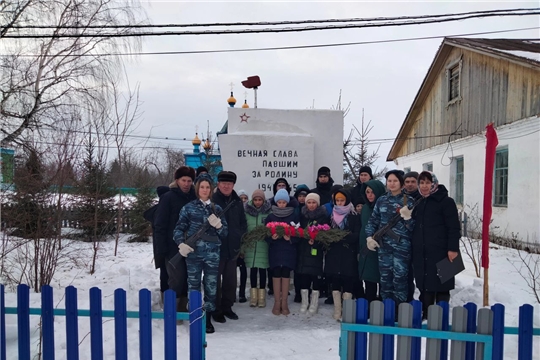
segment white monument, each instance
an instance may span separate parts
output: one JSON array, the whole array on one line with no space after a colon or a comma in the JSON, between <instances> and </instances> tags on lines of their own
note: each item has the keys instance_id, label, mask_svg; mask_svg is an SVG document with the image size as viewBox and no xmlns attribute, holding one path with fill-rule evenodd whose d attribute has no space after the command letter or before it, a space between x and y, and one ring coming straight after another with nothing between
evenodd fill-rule
<instances>
[{"instance_id":1,"label":"white monument","mask_svg":"<svg viewBox=\"0 0 540 360\"><path fill-rule=\"evenodd\" d=\"M244 189L250 197L254 189L262 189L268 198L273 196L272 186L276 179L283 177L290 183L293 190L300 184L306 184L309 188L314 188L318 168L325 165L331 169L331 175L336 184L342 184L343 174L343 112L336 110L279 110L255 108L229 108L227 134L219 134L219 146L222 159L223 169L235 172L238 178L235 189Z\"/></svg>"}]
</instances>

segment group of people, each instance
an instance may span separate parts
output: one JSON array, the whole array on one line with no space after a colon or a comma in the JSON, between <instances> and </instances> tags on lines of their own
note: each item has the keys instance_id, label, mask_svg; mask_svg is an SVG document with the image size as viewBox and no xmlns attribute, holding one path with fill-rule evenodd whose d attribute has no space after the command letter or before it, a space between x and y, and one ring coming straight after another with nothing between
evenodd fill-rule
<instances>
[{"instance_id":1,"label":"group of people","mask_svg":"<svg viewBox=\"0 0 540 360\"><path fill-rule=\"evenodd\" d=\"M378 299L393 299L397 305L413 300L415 287L419 289L425 317L429 305L439 301L449 301L454 279L441 283L437 274L436 263L445 258L453 261L459 253L460 226L456 204L432 172L425 171L421 173L392 170L385 174L386 184L373 178L371 167L362 167L355 187L349 189L334 183L329 168L324 166L318 170L314 188L299 184L293 192L287 179L277 179L273 186L273 198L267 199L263 191L255 190L250 197L242 190L234 191L237 178L233 172L223 170L218 174L216 190L211 177L202 166L196 170L182 165L175 173L175 180L166 192L162 189L154 220L154 248L156 267L160 269L161 291L169 289L166 262L179 252L184 260L185 284L177 289L177 311L187 311L187 291L204 289L204 308L207 313L206 332L211 333L215 331L211 321L224 322L228 319L237 320L238 316L232 309L236 300L237 266L241 267L239 302L246 302L247 267L250 279L249 306L266 308L266 294L273 295L274 303L271 312L275 315L290 315L288 300L292 274L294 274L295 301L301 303L300 313L317 314L320 297L327 297L325 303L334 305L333 317L340 321L342 300L355 298ZM291 224L305 228L316 224L348 231L342 239L325 246L318 242L300 237L274 234L259 239L249 246L242 246L242 238L245 233L272 222ZM390 222L394 225L380 237L376 232ZM197 236L196 246L189 246L185 240Z\"/></svg>"}]
</instances>

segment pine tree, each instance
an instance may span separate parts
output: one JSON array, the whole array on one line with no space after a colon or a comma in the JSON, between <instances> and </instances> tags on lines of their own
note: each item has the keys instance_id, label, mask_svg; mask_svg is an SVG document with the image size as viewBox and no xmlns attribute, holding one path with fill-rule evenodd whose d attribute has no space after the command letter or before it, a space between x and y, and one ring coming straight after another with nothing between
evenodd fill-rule
<instances>
[{"instance_id":1,"label":"pine tree","mask_svg":"<svg viewBox=\"0 0 540 360\"><path fill-rule=\"evenodd\" d=\"M15 171L14 182L16 190L12 197L13 208L8 214L9 221L15 228L13 235L25 238L34 239L50 236L54 233L55 229L50 219L52 218L52 209L47 205L48 191L48 183L44 176L44 166L41 160L41 157L35 149L27 147L25 157L22 161L22 166L17 166Z\"/></svg>"},{"instance_id":2,"label":"pine tree","mask_svg":"<svg viewBox=\"0 0 540 360\"><path fill-rule=\"evenodd\" d=\"M105 165L100 159L96 159L95 154L95 148L90 137L86 147L86 156L83 162L82 177L78 186L81 199L77 216L84 240L93 242L102 240L114 231L114 220L115 216L114 207L114 197L115 193L111 186Z\"/></svg>"},{"instance_id":3,"label":"pine tree","mask_svg":"<svg viewBox=\"0 0 540 360\"><path fill-rule=\"evenodd\" d=\"M130 214L131 228L129 232L134 235L128 239L128 242L147 242L152 233L152 228L150 223L143 217L143 213L151 207L154 203L156 194L154 189L149 186L150 181L138 180L136 181L137 187L137 192L135 195L135 201L130 210ZM149 173L146 173L147 177L141 174L139 178L149 177Z\"/></svg>"},{"instance_id":4,"label":"pine tree","mask_svg":"<svg viewBox=\"0 0 540 360\"><path fill-rule=\"evenodd\" d=\"M386 166L382 169L375 168L374 165L379 157L378 153L380 146L374 151L370 151L370 145L369 134L373 128L370 120L366 125L364 119L364 112L362 112L361 129L359 129L353 125L353 126L359 136L353 140L352 138L354 131L351 132L348 138L344 143L344 186L349 187L355 186L357 180L359 175L359 171L362 166L368 166L372 168L373 172L373 178L376 179L381 177L385 174L387 170Z\"/></svg>"}]
</instances>

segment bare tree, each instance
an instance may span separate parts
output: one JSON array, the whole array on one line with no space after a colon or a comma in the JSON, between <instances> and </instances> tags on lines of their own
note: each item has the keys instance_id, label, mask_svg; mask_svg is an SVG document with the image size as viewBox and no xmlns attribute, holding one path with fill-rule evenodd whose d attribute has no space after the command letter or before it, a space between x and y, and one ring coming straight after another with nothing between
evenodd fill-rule
<instances>
[{"instance_id":1,"label":"bare tree","mask_svg":"<svg viewBox=\"0 0 540 360\"><path fill-rule=\"evenodd\" d=\"M106 29L89 27L95 25L139 24L143 16L141 8L136 2L125 0L121 2L110 0L87 0L83 1L63 0L50 1L42 0L8 0L2 2L2 7L11 10L3 16L9 26L2 28L0 48L5 55L0 60L0 130L2 143L20 142L25 131L53 127L57 118L66 114L100 105L105 99L104 88L107 76L121 69L122 63L119 56L95 56L99 53L113 54L139 46L139 42L116 37L102 36L112 32L121 33L137 31L131 28ZM9 35L22 34L26 35L39 34L50 34L49 38L29 39L5 38ZM29 24L36 25L54 25L54 29L19 29ZM93 35L88 37L60 37L66 35L78 34Z\"/></svg>"},{"instance_id":2,"label":"bare tree","mask_svg":"<svg viewBox=\"0 0 540 360\"><path fill-rule=\"evenodd\" d=\"M122 175L122 169L124 152L129 150L126 147L126 137L135 130L140 123L141 111L140 113L139 86L138 84L133 92L131 90L128 83L127 90L122 93L119 88L117 80L113 78L110 82L110 87L112 103L109 116L109 120L111 124L112 131L111 136L116 148L118 160L119 171ZM120 233L122 229L123 209L122 191L118 191L117 214L117 222L115 240L114 256L117 256L117 251Z\"/></svg>"},{"instance_id":3,"label":"bare tree","mask_svg":"<svg viewBox=\"0 0 540 360\"><path fill-rule=\"evenodd\" d=\"M536 301L540 304L540 254L535 254L527 251L520 247L517 247L517 253L519 260L513 260L507 259L512 265L523 279L525 281L530 293L535 297ZM514 243L520 243L520 241L513 233L512 239Z\"/></svg>"}]
</instances>

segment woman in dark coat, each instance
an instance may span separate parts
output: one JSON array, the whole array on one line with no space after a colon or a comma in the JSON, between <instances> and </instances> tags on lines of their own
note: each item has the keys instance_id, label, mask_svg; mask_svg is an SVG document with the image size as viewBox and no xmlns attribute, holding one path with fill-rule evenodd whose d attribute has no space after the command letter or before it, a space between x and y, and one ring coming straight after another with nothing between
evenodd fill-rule
<instances>
[{"instance_id":1,"label":"woman in dark coat","mask_svg":"<svg viewBox=\"0 0 540 360\"><path fill-rule=\"evenodd\" d=\"M364 196L367 201L362 208L361 214L362 228L360 233L359 262L358 268L360 280L364 282L365 286L364 297L370 302L377 299L377 288L380 281L380 277L378 257L378 253L367 249L366 241L367 237L365 229L371 215L377 199L386 192L384 184L378 180L370 180L364 183L366 190Z\"/></svg>"},{"instance_id":2,"label":"woman in dark coat","mask_svg":"<svg viewBox=\"0 0 540 360\"><path fill-rule=\"evenodd\" d=\"M298 261L296 270L298 281L297 285L301 290L301 300L302 304L300 310L301 314L307 312L309 304L309 314L317 314L320 285L319 277L323 276L323 254L324 250L321 243L301 238L298 245ZM304 229L309 226L329 224L330 218L325 206L321 206L319 194L311 193L306 196L306 205L302 208L300 222L302 228ZM311 303L308 298L310 288L313 290L311 294Z\"/></svg>"},{"instance_id":3,"label":"woman in dark coat","mask_svg":"<svg viewBox=\"0 0 540 360\"><path fill-rule=\"evenodd\" d=\"M331 217L331 224L332 228L337 228L348 231L350 233L341 240L330 244L326 253L325 260L325 274L330 277L330 282L332 285L332 295L334 302L334 312L333 317L338 321L341 317L341 298L343 292L343 300L352 299L352 293L354 289L354 284L358 277L358 264L357 260L359 235L361 228L361 221L360 216L355 213L349 193L343 189L339 189L334 193L333 200L334 205Z\"/></svg>"},{"instance_id":4,"label":"woman in dark coat","mask_svg":"<svg viewBox=\"0 0 540 360\"><path fill-rule=\"evenodd\" d=\"M427 319L427 310L429 306L440 301L450 301L450 290L454 289L455 282L454 278L442 284L437 274L436 263L448 257L451 262L459 255L459 242L461 237L459 217L456 205L453 199L448 196L448 192L444 185L439 185L436 177L432 172L424 171L419 176L419 190L423 200L414 208L413 217L416 222L414 227L412 244L413 264L416 286L421 291L420 299L423 304L423 316Z\"/></svg>"},{"instance_id":5,"label":"woman in dark coat","mask_svg":"<svg viewBox=\"0 0 540 360\"><path fill-rule=\"evenodd\" d=\"M290 313L288 306L288 294L290 282L290 272L295 269L297 258L297 246L298 238L293 236L284 235L280 238L276 233L274 235L265 239L269 245L269 264L272 271L272 277L274 293L274 305L272 311L273 315L289 315ZM276 192L274 199L277 205L272 205L271 212L265 219L265 225L271 222L290 224L291 222L298 223L300 218L294 212L295 208L287 206L290 198L286 189L281 189Z\"/></svg>"}]
</instances>

